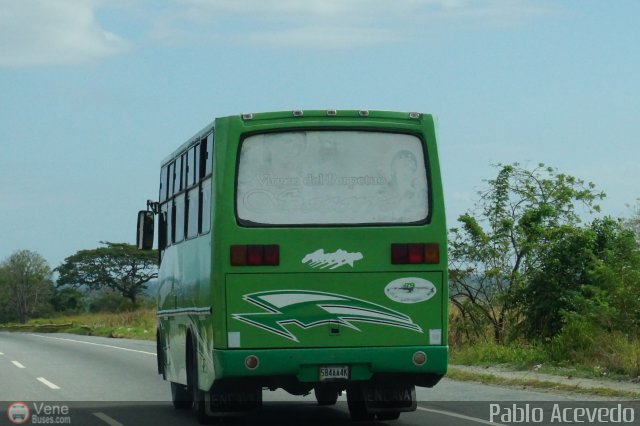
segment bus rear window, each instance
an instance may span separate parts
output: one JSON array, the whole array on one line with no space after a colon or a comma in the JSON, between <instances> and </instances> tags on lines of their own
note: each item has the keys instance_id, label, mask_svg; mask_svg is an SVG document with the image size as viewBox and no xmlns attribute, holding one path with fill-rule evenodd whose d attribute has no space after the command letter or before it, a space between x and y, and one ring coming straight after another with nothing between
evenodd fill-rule
<instances>
[{"instance_id":1,"label":"bus rear window","mask_svg":"<svg viewBox=\"0 0 640 426\"><path fill-rule=\"evenodd\" d=\"M368 224L404 224L425 221L429 211L428 183L422 142L418 137L406 134L366 131L293 131L287 132L258 134L246 138L241 146L237 180L236 205L239 222L245 225L315 225Z\"/></svg>"}]
</instances>

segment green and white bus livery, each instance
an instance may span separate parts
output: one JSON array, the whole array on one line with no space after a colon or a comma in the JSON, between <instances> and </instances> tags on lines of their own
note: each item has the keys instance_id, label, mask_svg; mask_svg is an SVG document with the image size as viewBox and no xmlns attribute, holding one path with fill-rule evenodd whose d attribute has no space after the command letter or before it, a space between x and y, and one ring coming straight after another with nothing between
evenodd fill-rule
<instances>
[{"instance_id":1,"label":"green and white bus livery","mask_svg":"<svg viewBox=\"0 0 640 426\"><path fill-rule=\"evenodd\" d=\"M248 114L219 118L187 141L161 163L159 202L152 202L138 216L138 247L148 250L153 244L155 215L158 219L159 277L157 347L159 373L170 382L174 406L179 409L196 408L199 419L245 413L261 406L263 389L282 388L295 396L314 392L319 404L333 404L344 390L353 419L395 419L401 412L416 410L415 386L433 387L446 373L448 356L447 337L447 236L434 118L427 114L371 111L303 111Z\"/></svg>"}]
</instances>

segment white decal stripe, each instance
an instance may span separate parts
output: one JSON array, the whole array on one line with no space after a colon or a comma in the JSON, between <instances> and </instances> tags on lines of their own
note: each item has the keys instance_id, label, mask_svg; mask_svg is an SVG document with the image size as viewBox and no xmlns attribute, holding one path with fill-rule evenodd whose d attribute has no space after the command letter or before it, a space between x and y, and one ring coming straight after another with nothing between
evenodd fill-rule
<instances>
[{"instance_id":1,"label":"white decal stripe","mask_svg":"<svg viewBox=\"0 0 640 426\"><path fill-rule=\"evenodd\" d=\"M300 293L287 293L283 294L276 294L261 296L261 299L269 303L273 306L279 308L301 303L319 301L338 301L345 300L344 298L334 297L325 295L321 295Z\"/></svg>"},{"instance_id":2,"label":"white decal stripe","mask_svg":"<svg viewBox=\"0 0 640 426\"><path fill-rule=\"evenodd\" d=\"M398 321L407 322L405 319L390 315L379 312L373 312L369 310L365 310L357 308L342 306L344 307L332 306L326 306L320 305L321 308L328 312L332 314L341 315L356 315L366 317L376 318L389 320L394 321Z\"/></svg>"}]
</instances>

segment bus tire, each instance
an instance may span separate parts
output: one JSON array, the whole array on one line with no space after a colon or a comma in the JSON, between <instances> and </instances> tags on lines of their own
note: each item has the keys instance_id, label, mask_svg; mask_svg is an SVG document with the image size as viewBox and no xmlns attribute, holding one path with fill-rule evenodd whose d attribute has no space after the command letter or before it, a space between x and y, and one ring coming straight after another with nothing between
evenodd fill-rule
<instances>
[{"instance_id":1,"label":"bus tire","mask_svg":"<svg viewBox=\"0 0 640 426\"><path fill-rule=\"evenodd\" d=\"M171 382L171 388L172 402L175 409L182 410L191 409L193 405L193 396L189 389L185 386L177 383Z\"/></svg>"},{"instance_id":2,"label":"bus tire","mask_svg":"<svg viewBox=\"0 0 640 426\"><path fill-rule=\"evenodd\" d=\"M374 419L374 414L367 411L366 404L365 406L363 391L361 386L357 385L354 385L347 389L347 399L348 407L352 421L369 421Z\"/></svg>"},{"instance_id":3,"label":"bus tire","mask_svg":"<svg viewBox=\"0 0 640 426\"><path fill-rule=\"evenodd\" d=\"M314 389L315 398L319 405L326 406L335 405L338 399L339 391L334 388L325 386L316 386Z\"/></svg>"},{"instance_id":4,"label":"bus tire","mask_svg":"<svg viewBox=\"0 0 640 426\"><path fill-rule=\"evenodd\" d=\"M158 374L161 374L166 381L166 375L164 361L164 354L163 347L161 342L161 338L160 331L158 328L157 332L156 336L157 336L156 340L157 348L157 364Z\"/></svg>"},{"instance_id":5,"label":"bus tire","mask_svg":"<svg viewBox=\"0 0 640 426\"><path fill-rule=\"evenodd\" d=\"M206 414L205 392L198 388L198 369L197 342L189 334L187 348L187 389L191 392L193 404L192 404L195 409L197 419L199 424L211 424L214 418Z\"/></svg>"}]
</instances>

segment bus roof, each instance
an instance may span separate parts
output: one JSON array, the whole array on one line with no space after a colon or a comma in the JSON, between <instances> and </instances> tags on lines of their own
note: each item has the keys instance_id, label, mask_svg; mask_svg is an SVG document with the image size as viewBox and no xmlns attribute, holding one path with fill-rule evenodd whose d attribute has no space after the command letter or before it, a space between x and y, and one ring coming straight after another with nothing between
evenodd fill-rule
<instances>
[{"instance_id":1,"label":"bus roof","mask_svg":"<svg viewBox=\"0 0 640 426\"><path fill-rule=\"evenodd\" d=\"M275 120L292 120L325 118L332 119L367 120L374 119L380 121L420 121L424 119L435 121L433 115L414 112L404 112L372 110L330 110L297 110L253 113L247 113L217 118L221 120L235 118L240 118L246 122L257 122ZM215 120L207 125L188 139L162 161L161 165L165 165L191 145L206 137L206 136L214 130Z\"/></svg>"}]
</instances>

